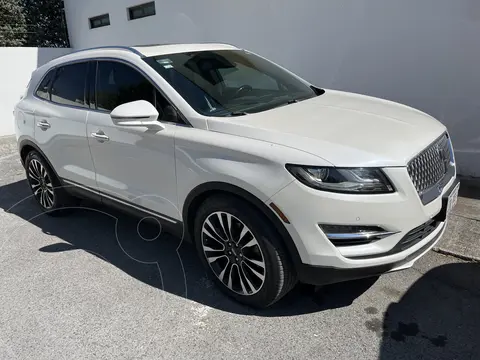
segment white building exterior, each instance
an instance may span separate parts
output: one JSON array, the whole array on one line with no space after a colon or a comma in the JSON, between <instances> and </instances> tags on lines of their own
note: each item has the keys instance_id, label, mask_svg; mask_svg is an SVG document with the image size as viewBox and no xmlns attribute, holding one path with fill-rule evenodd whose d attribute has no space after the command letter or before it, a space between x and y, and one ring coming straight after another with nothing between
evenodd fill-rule
<instances>
[{"instance_id":1,"label":"white building exterior","mask_svg":"<svg viewBox=\"0 0 480 360\"><path fill-rule=\"evenodd\" d=\"M460 173L469 176L480 176L480 48L480 1L472 0L295 0L155 0L155 15L129 21L128 8L149 0L65 0L67 22L72 46L77 49L105 45L125 45L182 42L226 42L250 49L275 61L321 87L357 92L394 100L426 111L446 124L453 138ZM89 18L109 13L110 25L91 29Z\"/></svg>"},{"instance_id":2,"label":"white building exterior","mask_svg":"<svg viewBox=\"0 0 480 360\"><path fill-rule=\"evenodd\" d=\"M70 53L72 49L60 48L42 48L20 47L0 47L0 78L2 81L2 86L0 86L0 136L9 136L15 134L13 111L14 107L24 94L32 73L38 67L57 57Z\"/></svg>"}]
</instances>

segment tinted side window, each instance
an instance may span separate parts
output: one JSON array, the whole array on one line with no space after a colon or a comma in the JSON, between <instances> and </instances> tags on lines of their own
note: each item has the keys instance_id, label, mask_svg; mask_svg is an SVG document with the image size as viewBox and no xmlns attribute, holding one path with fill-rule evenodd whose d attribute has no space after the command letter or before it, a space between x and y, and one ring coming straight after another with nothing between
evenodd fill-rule
<instances>
[{"instance_id":1,"label":"tinted side window","mask_svg":"<svg viewBox=\"0 0 480 360\"><path fill-rule=\"evenodd\" d=\"M180 121L176 111L159 91L139 72L133 68L125 64L118 62L99 61L97 69L97 85L96 89L97 99L97 108L101 110L111 111L116 107L122 104L139 100L145 100L154 105L159 113L159 120L174 122Z\"/></svg>"},{"instance_id":2,"label":"tinted side window","mask_svg":"<svg viewBox=\"0 0 480 360\"><path fill-rule=\"evenodd\" d=\"M51 82L53 77L56 70L54 69L49 72L44 78L37 89L36 94L36 96L48 100L50 100L49 87L50 89Z\"/></svg>"},{"instance_id":3,"label":"tinted side window","mask_svg":"<svg viewBox=\"0 0 480 360\"><path fill-rule=\"evenodd\" d=\"M97 78L97 109L110 111L122 104L139 100L146 100L155 105L155 97L153 85L141 74L130 66L117 62L111 62L101 61L98 63Z\"/></svg>"},{"instance_id":4,"label":"tinted side window","mask_svg":"<svg viewBox=\"0 0 480 360\"><path fill-rule=\"evenodd\" d=\"M85 88L87 69L87 63L75 63L77 64L66 65L58 68L52 83L51 92L51 101L60 104L75 106L87 107L84 100L85 94Z\"/></svg>"}]
</instances>

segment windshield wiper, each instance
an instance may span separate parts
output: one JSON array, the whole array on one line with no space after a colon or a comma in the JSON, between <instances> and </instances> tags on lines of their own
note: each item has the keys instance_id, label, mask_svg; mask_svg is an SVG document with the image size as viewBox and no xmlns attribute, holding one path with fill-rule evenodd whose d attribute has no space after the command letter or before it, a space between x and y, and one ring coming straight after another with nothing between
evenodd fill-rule
<instances>
[{"instance_id":1,"label":"windshield wiper","mask_svg":"<svg viewBox=\"0 0 480 360\"><path fill-rule=\"evenodd\" d=\"M296 103L300 101L299 99L292 98L287 100L286 98L283 103L282 100L286 97L290 97L287 95L283 95L285 96L276 97L265 103L255 106L247 108L247 110L254 109L258 107L263 107L263 106L278 102L275 107L283 106ZM225 115L231 117L248 115L249 113L245 111L233 111Z\"/></svg>"},{"instance_id":2,"label":"windshield wiper","mask_svg":"<svg viewBox=\"0 0 480 360\"><path fill-rule=\"evenodd\" d=\"M243 116L248 114L247 112L241 111L235 111L231 112L227 115L230 116Z\"/></svg>"}]
</instances>

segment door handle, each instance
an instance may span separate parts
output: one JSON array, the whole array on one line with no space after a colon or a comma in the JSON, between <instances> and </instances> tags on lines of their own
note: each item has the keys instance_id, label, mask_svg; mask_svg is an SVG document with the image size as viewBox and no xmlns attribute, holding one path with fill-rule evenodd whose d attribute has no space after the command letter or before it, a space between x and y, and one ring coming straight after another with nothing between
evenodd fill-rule
<instances>
[{"instance_id":1,"label":"door handle","mask_svg":"<svg viewBox=\"0 0 480 360\"><path fill-rule=\"evenodd\" d=\"M96 132L92 133L91 132L91 136L100 142L109 141L109 137L102 132Z\"/></svg>"},{"instance_id":2,"label":"door handle","mask_svg":"<svg viewBox=\"0 0 480 360\"><path fill-rule=\"evenodd\" d=\"M41 128L43 130L49 129L52 126L45 120L43 120L37 123L37 127Z\"/></svg>"}]
</instances>

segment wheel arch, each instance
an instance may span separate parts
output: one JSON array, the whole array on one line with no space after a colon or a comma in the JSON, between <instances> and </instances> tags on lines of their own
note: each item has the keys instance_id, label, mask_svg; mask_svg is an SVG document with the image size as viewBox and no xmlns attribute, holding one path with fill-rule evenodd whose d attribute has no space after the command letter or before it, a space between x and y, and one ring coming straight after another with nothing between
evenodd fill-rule
<instances>
[{"instance_id":1,"label":"wheel arch","mask_svg":"<svg viewBox=\"0 0 480 360\"><path fill-rule=\"evenodd\" d=\"M20 141L19 148L20 156L23 167L25 167L25 161L27 156L29 152L33 150L38 152L43 158L46 161L50 168L54 173L57 178L60 179L60 178L56 172L50 161L44 153L33 141L27 139Z\"/></svg>"},{"instance_id":2,"label":"wheel arch","mask_svg":"<svg viewBox=\"0 0 480 360\"><path fill-rule=\"evenodd\" d=\"M234 196L246 201L257 209L271 222L278 233L283 243L288 251L289 256L293 263L295 268L301 264L301 259L293 240L282 222L268 206L254 195L247 191L237 186L222 182L209 182L197 186L189 193L185 200L182 211L182 216L184 227L184 233L185 237L193 242L193 230L195 215L201 204L209 197L218 194L226 194Z\"/></svg>"}]
</instances>

